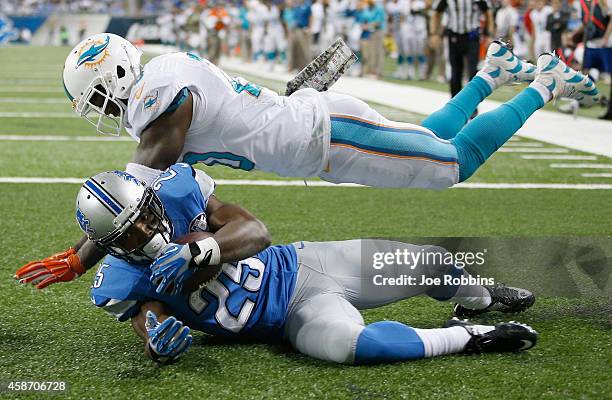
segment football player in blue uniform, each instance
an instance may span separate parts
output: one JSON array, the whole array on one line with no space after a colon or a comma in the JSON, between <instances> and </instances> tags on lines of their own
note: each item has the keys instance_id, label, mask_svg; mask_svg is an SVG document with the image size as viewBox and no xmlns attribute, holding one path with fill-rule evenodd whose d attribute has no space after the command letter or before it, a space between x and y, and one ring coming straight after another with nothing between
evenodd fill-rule
<instances>
[{"instance_id":1,"label":"football player in blue uniform","mask_svg":"<svg viewBox=\"0 0 612 400\"><path fill-rule=\"evenodd\" d=\"M192 339L190 329L216 335L239 335L269 341L287 340L300 352L322 360L351 364L385 363L463 352L471 353L527 350L536 344L538 334L529 326L513 322L493 326L477 325L454 319L441 329L418 329L398 322L386 321L366 325L358 310L377 307L421 294L441 300L455 301L455 315L468 316L488 311L519 312L531 306L536 299L530 291L502 286L486 287L473 283L468 272L435 256L445 254L444 249L382 240L355 240L335 242L303 242L269 247L267 232L261 223L240 207L211 207L214 185L211 179L186 164L174 164L148 187L126 172L105 172L88 179L78 193L76 217L83 232L108 254L99 267L91 291L92 302L123 321L131 320L133 328L145 343L145 352L151 359L163 363L175 360L189 348ZM395 262L381 268L372 268L371 259L375 254L393 254L397 251L423 254L421 260L408 269ZM442 278L448 276L462 280L467 284L445 284L421 283L422 279ZM417 284L396 284L412 278ZM172 243L182 237L185 244ZM239 212L240 218L232 217L231 212Z\"/></svg>"}]
</instances>

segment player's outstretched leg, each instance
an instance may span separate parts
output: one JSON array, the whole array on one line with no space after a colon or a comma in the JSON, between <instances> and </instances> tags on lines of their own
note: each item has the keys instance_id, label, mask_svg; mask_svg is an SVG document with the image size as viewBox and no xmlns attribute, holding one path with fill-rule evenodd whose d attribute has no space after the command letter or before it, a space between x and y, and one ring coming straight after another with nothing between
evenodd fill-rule
<instances>
[{"instance_id":1,"label":"player's outstretched leg","mask_svg":"<svg viewBox=\"0 0 612 400\"><path fill-rule=\"evenodd\" d=\"M534 81L524 90L513 98L496 109L478 116L464 127L451 142L456 148L460 167L459 176L459 182L464 181L468 178L496 151L511 137L518 131L529 117L551 99L563 97L576 99L582 104L592 104L598 100L598 92L594 85L589 78L568 67L558 58L551 54L544 54L539 57Z\"/></svg>"},{"instance_id":2,"label":"player's outstretched leg","mask_svg":"<svg viewBox=\"0 0 612 400\"><path fill-rule=\"evenodd\" d=\"M464 126L479 104L497 88L507 84L533 81L536 69L534 65L522 60L514 55L508 45L500 41L494 41L489 45L484 66L466 86L441 109L433 113L422 122L422 126L431 130L438 136L444 139L452 139Z\"/></svg>"},{"instance_id":3,"label":"player's outstretched leg","mask_svg":"<svg viewBox=\"0 0 612 400\"><path fill-rule=\"evenodd\" d=\"M493 303L488 289L478 285L403 285L396 283L409 276L419 283L423 277L429 278L440 277L445 274L470 279L469 274L463 269L438 261L447 250L434 246L419 246L384 240L354 240L350 241L313 243L303 241L295 247L300 266L294 296L289 307L285 325L285 335L295 348L307 355L324 360L350 364L373 364L412 360L463 352L473 352L476 345L484 345L485 339L493 342L480 351L520 351L529 347L508 346L509 341L516 342L525 338L525 327L510 323L494 326L451 326L435 329L419 329L394 321L382 321L366 325L358 309L377 307L421 294L426 294L447 300L452 299L471 309L485 309ZM418 265L404 263L411 255L420 255ZM393 283L383 287L384 278ZM531 333L528 339L536 343ZM384 260L390 264L379 265ZM392 260L386 255L395 255Z\"/></svg>"},{"instance_id":4,"label":"player's outstretched leg","mask_svg":"<svg viewBox=\"0 0 612 400\"><path fill-rule=\"evenodd\" d=\"M423 329L415 328L393 321L386 321L378 322L365 326L357 338L354 360L354 364L366 364L385 363L418 359L458 353L464 353L469 354L491 352L518 352L530 349L537 343L538 335L534 329L527 325L516 322L499 323L494 326L486 325L475 325L465 320L461 321L454 319L447 322L443 328L435 329Z\"/></svg>"},{"instance_id":5,"label":"player's outstretched leg","mask_svg":"<svg viewBox=\"0 0 612 400\"><path fill-rule=\"evenodd\" d=\"M396 321L381 321L366 325L357 309L343 297L341 289L333 286L331 291L312 295L313 291L320 292L323 288L311 287L303 287L298 293L298 299L291 305L285 328L286 336L293 346L302 353L321 360L357 365L399 362L459 353L504 352L516 352L530 349L537 342L537 333L530 327L514 322L497 324L496 326L470 324L464 321L449 321L444 328L424 329L415 328Z\"/></svg>"}]
</instances>

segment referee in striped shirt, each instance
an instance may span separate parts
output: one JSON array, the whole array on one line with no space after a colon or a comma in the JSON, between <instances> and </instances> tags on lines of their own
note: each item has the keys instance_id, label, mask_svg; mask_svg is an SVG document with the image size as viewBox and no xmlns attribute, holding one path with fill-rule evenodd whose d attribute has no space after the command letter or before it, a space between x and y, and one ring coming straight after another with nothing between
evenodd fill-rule
<instances>
[{"instance_id":1,"label":"referee in striped shirt","mask_svg":"<svg viewBox=\"0 0 612 400\"><path fill-rule=\"evenodd\" d=\"M476 74L479 55L480 19L483 14L486 18L487 34L492 34L494 30L494 20L489 0L434 0L432 5L433 13L430 23L430 43L433 48L440 44L441 36L441 18L443 13L447 12L448 22L445 32L449 42L449 60L451 67L450 92L453 97L461 90L465 61L467 59L467 68L470 80Z\"/></svg>"}]
</instances>

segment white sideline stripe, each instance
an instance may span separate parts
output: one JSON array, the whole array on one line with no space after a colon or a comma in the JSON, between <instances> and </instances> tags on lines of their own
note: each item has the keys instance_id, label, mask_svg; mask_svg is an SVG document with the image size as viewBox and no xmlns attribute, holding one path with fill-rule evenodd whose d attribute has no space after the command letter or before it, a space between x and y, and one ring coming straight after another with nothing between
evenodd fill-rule
<instances>
[{"instance_id":1,"label":"white sideline stripe","mask_svg":"<svg viewBox=\"0 0 612 400\"><path fill-rule=\"evenodd\" d=\"M543 144L538 142L521 142L515 143L517 142L513 143L507 143L503 146L506 147L543 147Z\"/></svg>"},{"instance_id":2,"label":"white sideline stripe","mask_svg":"<svg viewBox=\"0 0 612 400\"><path fill-rule=\"evenodd\" d=\"M612 178L612 173L585 173L581 174L582 177L591 178Z\"/></svg>"},{"instance_id":3,"label":"white sideline stripe","mask_svg":"<svg viewBox=\"0 0 612 400\"><path fill-rule=\"evenodd\" d=\"M521 139L517 137L514 136L509 139L507 140L510 142L521 142Z\"/></svg>"},{"instance_id":4,"label":"white sideline stripe","mask_svg":"<svg viewBox=\"0 0 612 400\"><path fill-rule=\"evenodd\" d=\"M498 152L513 153L568 153L569 151L568 149L558 148L543 148L517 147L505 148L503 147L497 150Z\"/></svg>"},{"instance_id":5,"label":"white sideline stripe","mask_svg":"<svg viewBox=\"0 0 612 400\"><path fill-rule=\"evenodd\" d=\"M0 112L0 118L79 118L75 113L63 112L4 112Z\"/></svg>"},{"instance_id":6,"label":"white sideline stripe","mask_svg":"<svg viewBox=\"0 0 612 400\"><path fill-rule=\"evenodd\" d=\"M612 169L612 164L600 164L578 163L569 163L565 164L561 163L557 164L558 163L549 164L551 168L555 168L576 169Z\"/></svg>"},{"instance_id":7,"label":"white sideline stripe","mask_svg":"<svg viewBox=\"0 0 612 400\"><path fill-rule=\"evenodd\" d=\"M0 79L0 85L36 85L53 83L57 82L57 78L55 79L50 77L47 79L43 78L33 79Z\"/></svg>"},{"instance_id":8,"label":"white sideline stripe","mask_svg":"<svg viewBox=\"0 0 612 400\"><path fill-rule=\"evenodd\" d=\"M63 93L63 88L43 86L45 87L33 86L0 86L0 94L3 92L22 92L45 93Z\"/></svg>"},{"instance_id":9,"label":"white sideline stripe","mask_svg":"<svg viewBox=\"0 0 612 400\"><path fill-rule=\"evenodd\" d=\"M593 161L598 159L598 156L580 155L540 155L537 154L533 155L522 155L521 158L531 160L574 160Z\"/></svg>"},{"instance_id":10,"label":"white sideline stripe","mask_svg":"<svg viewBox=\"0 0 612 400\"><path fill-rule=\"evenodd\" d=\"M35 183L48 184L64 183L73 184L81 184L86 180L82 178L52 178L30 177L0 177L0 183L30 183L37 184Z\"/></svg>"},{"instance_id":11,"label":"white sideline stripe","mask_svg":"<svg viewBox=\"0 0 612 400\"><path fill-rule=\"evenodd\" d=\"M70 104L67 98L54 97L40 98L12 98L0 97L0 103L28 104L38 104L42 103L47 104Z\"/></svg>"},{"instance_id":12,"label":"white sideline stripe","mask_svg":"<svg viewBox=\"0 0 612 400\"><path fill-rule=\"evenodd\" d=\"M454 188L473 189L561 189L584 190L612 190L612 184L567 184L555 183L551 184L541 183L461 183L454 186ZM306 187L303 181L297 180L253 180L231 179L219 179L214 181L219 185L224 186L273 186L277 187L288 186L297 186ZM0 183L30 183L35 184L39 183L44 184L82 184L85 178L55 178L33 177L0 177ZM335 184L323 181L308 181L308 187L349 187L358 188L363 186L355 184Z\"/></svg>"},{"instance_id":13,"label":"white sideline stripe","mask_svg":"<svg viewBox=\"0 0 612 400\"><path fill-rule=\"evenodd\" d=\"M57 136L49 135L0 135L0 141L74 141L97 142L119 141L124 142L136 142L132 139L124 136L119 137L101 136L69 136L55 135Z\"/></svg>"}]
</instances>

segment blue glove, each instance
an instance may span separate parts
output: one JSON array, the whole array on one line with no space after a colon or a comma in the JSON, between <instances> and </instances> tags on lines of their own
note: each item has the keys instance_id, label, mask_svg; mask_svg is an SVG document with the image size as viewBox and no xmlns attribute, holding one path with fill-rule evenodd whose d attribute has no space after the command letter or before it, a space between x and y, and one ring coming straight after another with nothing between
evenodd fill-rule
<instances>
[{"instance_id":1,"label":"blue glove","mask_svg":"<svg viewBox=\"0 0 612 400\"><path fill-rule=\"evenodd\" d=\"M175 295L180 294L184 281L193 274L194 270L190 266L193 256L188 245L174 244L170 243L162 251L161 255L151 264L150 268L152 272L149 280L157 287L155 292L159 293L169 292L166 294ZM167 291L171 284L173 284L172 290Z\"/></svg>"},{"instance_id":2,"label":"blue glove","mask_svg":"<svg viewBox=\"0 0 612 400\"><path fill-rule=\"evenodd\" d=\"M146 314L145 326L147 331L149 351L154 361L161 363L165 363L175 360L187 351L192 342L192 337L190 334L190 328L184 325L174 317L169 317L161 323L158 322L156 314L149 310Z\"/></svg>"}]
</instances>

